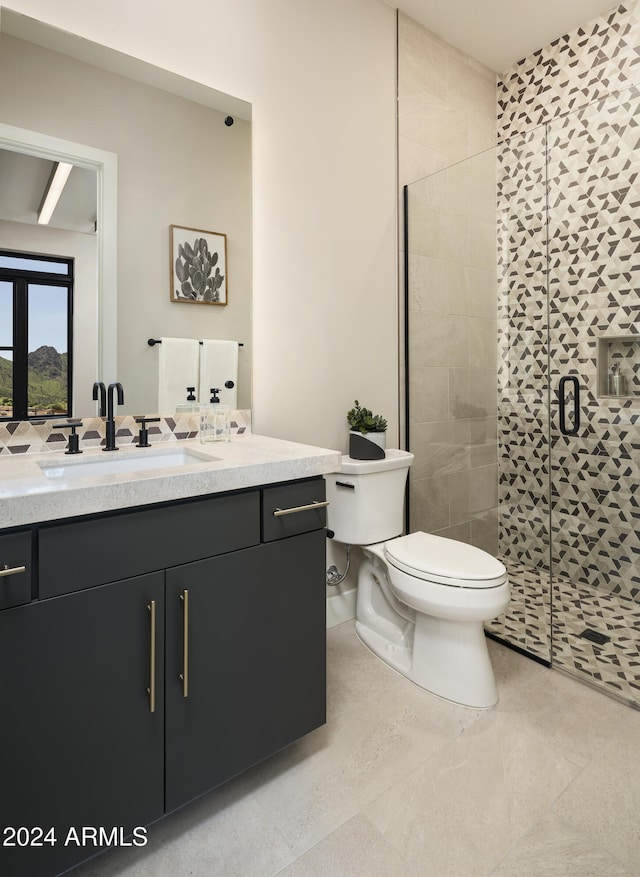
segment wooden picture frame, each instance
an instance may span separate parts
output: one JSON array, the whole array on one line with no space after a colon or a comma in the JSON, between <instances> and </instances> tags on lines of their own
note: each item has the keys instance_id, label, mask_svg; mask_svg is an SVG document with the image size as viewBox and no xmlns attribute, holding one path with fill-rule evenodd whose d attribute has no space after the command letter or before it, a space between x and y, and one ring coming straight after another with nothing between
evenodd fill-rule
<instances>
[{"instance_id":1,"label":"wooden picture frame","mask_svg":"<svg viewBox=\"0 0 640 877\"><path fill-rule=\"evenodd\" d=\"M172 302L220 305L228 305L226 234L187 227L170 225L170 275L171 279L170 294Z\"/></svg>"}]
</instances>

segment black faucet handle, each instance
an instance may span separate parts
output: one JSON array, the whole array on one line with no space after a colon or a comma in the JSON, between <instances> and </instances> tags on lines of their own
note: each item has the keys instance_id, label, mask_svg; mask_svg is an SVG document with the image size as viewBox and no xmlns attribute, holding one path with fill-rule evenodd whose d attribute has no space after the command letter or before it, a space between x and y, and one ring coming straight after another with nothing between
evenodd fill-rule
<instances>
[{"instance_id":1,"label":"black faucet handle","mask_svg":"<svg viewBox=\"0 0 640 877\"><path fill-rule=\"evenodd\" d=\"M80 420L75 422L70 421L65 423L55 424L53 427L61 429L68 428L72 431L69 436L68 446L65 452L66 455L84 453L79 447L79 437L76 432L77 427L82 426L82 421Z\"/></svg>"},{"instance_id":2,"label":"black faucet handle","mask_svg":"<svg viewBox=\"0 0 640 877\"><path fill-rule=\"evenodd\" d=\"M139 436L136 445L138 447L150 447L147 425L149 423L158 422L162 419L159 417L136 417L134 421L140 425Z\"/></svg>"}]
</instances>

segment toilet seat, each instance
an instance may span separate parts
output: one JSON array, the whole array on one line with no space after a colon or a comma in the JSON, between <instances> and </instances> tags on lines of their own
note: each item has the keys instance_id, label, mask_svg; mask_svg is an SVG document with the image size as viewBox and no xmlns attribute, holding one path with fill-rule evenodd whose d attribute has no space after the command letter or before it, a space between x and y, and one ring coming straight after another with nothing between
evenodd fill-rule
<instances>
[{"instance_id":1,"label":"toilet seat","mask_svg":"<svg viewBox=\"0 0 640 877\"><path fill-rule=\"evenodd\" d=\"M385 559L394 567L418 579L459 588L480 589L499 587L507 581L507 571L503 564L493 556L471 545L421 532L415 532L386 542L384 548Z\"/></svg>"}]
</instances>

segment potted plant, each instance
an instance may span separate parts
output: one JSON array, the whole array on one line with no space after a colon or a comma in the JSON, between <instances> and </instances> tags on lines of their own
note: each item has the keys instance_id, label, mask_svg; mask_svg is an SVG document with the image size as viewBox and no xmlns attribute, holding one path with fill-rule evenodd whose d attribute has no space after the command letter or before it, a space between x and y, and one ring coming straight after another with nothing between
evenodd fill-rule
<instances>
[{"instance_id":1,"label":"potted plant","mask_svg":"<svg viewBox=\"0 0 640 877\"><path fill-rule=\"evenodd\" d=\"M387 422L385 418L380 415L373 415L372 411L360 406L359 400L355 400L354 408L347 412L347 419L350 427L349 444L349 456L354 459L369 460L385 458L385 445Z\"/></svg>"}]
</instances>

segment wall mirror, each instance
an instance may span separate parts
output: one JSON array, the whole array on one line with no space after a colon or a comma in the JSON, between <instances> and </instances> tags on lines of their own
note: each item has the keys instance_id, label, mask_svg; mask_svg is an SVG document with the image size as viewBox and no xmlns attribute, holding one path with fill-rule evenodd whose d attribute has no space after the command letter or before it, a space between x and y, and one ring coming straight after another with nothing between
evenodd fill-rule
<instances>
[{"instance_id":1,"label":"wall mirror","mask_svg":"<svg viewBox=\"0 0 640 877\"><path fill-rule=\"evenodd\" d=\"M65 234L95 253L74 296L74 417L95 414L90 388L94 380L120 380L125 388L125 403L119 413L150 413L158 411L158 346L150 347L146 339L164 336L229 339L241 342L238 371L238 408L250 408L252 352L251 104L2 7L0 11L0 77L13 85L0 94L0 175L3 167L2 157L70 161L81 173L94 173L96 226L79 230L51 227L42 229L26 217L24 208L3 205L0 214L0 248L17 250L23 233L27 251L57 255ZM213 231L227 236L227 305L223 307L192 307L170 300L170 225ZM43 232L42 244L34 242L33 235Z\"/></svg>"}]
</instances>

